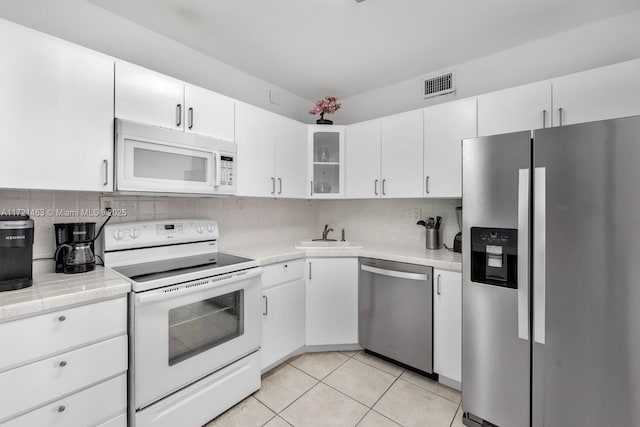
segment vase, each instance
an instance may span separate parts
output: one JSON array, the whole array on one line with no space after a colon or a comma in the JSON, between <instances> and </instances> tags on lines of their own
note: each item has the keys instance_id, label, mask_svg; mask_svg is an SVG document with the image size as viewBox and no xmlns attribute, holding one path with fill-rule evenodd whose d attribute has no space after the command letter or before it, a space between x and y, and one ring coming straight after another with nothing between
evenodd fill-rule
<instances>
[{"instance_id":1,"label":"vase","mask_svg":"<svg viewBox=\"0 0 640 427\"><path fill-rule=\"evenodd\" d=\"M316 122L319 125L333 125L333 121L326 119L324 119L324 113L320 113L320 119L317 119Z\"/></svg>"}]
</instances>

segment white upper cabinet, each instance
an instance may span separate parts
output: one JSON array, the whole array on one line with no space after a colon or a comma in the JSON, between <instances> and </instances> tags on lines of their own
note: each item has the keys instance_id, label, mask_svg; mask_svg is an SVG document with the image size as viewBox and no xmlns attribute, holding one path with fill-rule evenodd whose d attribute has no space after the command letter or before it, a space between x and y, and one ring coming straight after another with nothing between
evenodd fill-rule
<instances>
[{"instance_id":1,"label":"white upper cabinet","mask_svg":"<svg viewBox=\"0 0 640 427\"><path fill-rule=\"evenodd\" d=\"M276 196L286 198L306 198L308 189L306 180L307 174L307 165L305 161L307 157L307 126L303 123L280 116L278 116L276 127L276 143L275 172L277 188Z\"/></svg>"},{"instance_id":2,"label":"white upper cabinet","mask_svg":"<svg viewBox=\"0 0 640 427\"><path fill-rule=\"evenodd\" d=\"M477 112L475 99L467 99L459 101L449 102L424 109L424 193L425 197L462 198L461 168L462 164L461 151L461 139L476 137L477 127Z\"/></svg>"},{"instance_id":3,"label":"white upper cabinet","mask_svg":"<svg viewBox=\"0 0 640 427\"><path fill-rule=\"evenodd\" d=\"M230 141L234 141L234 125L235 103L233 99L200 87L189 84L185 84L185 131L197 134Z\"/></svg>"},{"instance_id":4,"label":"white upper cabinet","mask_svg":"<svg viewBox=\"0 0 640 427\"><path fill-rule=\"evenodd\" d=\"M381 120L377 119L348 126L346 130L346 197L351 199L366 198L376 198L381 196L380 186L381 182Z\"/></svg>"},{"instance_id":5,"label":"white upper cabinet","mask_svg":"<svg viewBox=\"0 0 640 427\"><path fill-rule=\"evenodd\" d=\"M238 101L236 105L235 133L237 146L237 196L266 197L275 197L277 191L275 171L275 153L276 115L267 111Z\"/></svg>"},{"instance_id":6,"label":"white upper cabinet","mask_svg":"<svg viewBox=\"0 0 640 427\"><path fill-rule=\"evenodd\" d=\"M345 193L345 126L312 125L308 127L308 189L309 198L342 198Z\"/></svg>"},{"instance_id":7,"label":"white upper cabinet","mask_svg":"<svg viewBox=\"0 0 640 427\"><path fill-rule=\"evenodd\" d=\"M184 102L184 83L180 81L138 66L124 62L116 62L115 81L115 116L118 118L178 130L184 130L185 107Z\"/></svg>"},{"instance_id":8,"label":"white upper cabinet","mask_svg":"<svg viewBox=\"0 0 640 427\"><path fill-rule=\"evenodd\" d=\"M552 80L553 88L553 126L581 123L636 115L640 115L640 60L634 60L605 67L565 76Z\"/></svg>"},{"instance_id":9,"label":"white upper cabinet","mask_svg":"<svg viewBox=\"0 0 640 427\"><path fill-rule=\"evenodd\" d=\"M0 187L8 188L95 191L112 191L113 143L113 59L89 50L4 21L0 21L0 40L4 41L0 55L3 65L0 69L0 125L2 129L2 154L0 158Z\"/></svg>"},{"instance_id":10,"label":"white upper cabinet","mask_svg":"<svg viewBox=\"0 0 640 427\"><path fill-rule=\"evenodd\" d=\"M422 109L381 118L381 161L382 167L380 191L383 197L403 198L422 197L423 193L423 114Z\"/></svg>"},{"instance_id":11,"label":"white upper cabinet","mask_svg":"<svg viewBox=\"0 0 640 427\"><path fill-rule=\"evenodd\" d=\"M499 91L478 97L478 136L486 136L549 127L551 123L551 81L544 81Z\"/></svg>"},{"instance_id":12,"label":"white upper cabinet","mask_svg":"<svg viewBox=\"0 0 640 427\"><path fill-rule=\"evenodd\" d=\"M119 118L210 137L234 141L234 131L235 101L231 98L210 91L126 62L117 62L115 76L115 117Z\"/></svg>"}]
</instances>

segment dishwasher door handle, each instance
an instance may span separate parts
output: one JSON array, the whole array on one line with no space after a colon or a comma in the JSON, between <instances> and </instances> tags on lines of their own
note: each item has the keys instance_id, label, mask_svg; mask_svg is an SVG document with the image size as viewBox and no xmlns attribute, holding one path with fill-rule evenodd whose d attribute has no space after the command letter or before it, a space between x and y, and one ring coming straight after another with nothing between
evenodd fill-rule
<instances>
[{"instance_id":1,"label":"dishwasher door handle","mask_svg":"<svg viewBox=\"0 0 640 427\"><path fill-rule=\"evenodd\" d=\"M403 272L393 270L389 270L371 266L365 265L361 265L361 270L377 274L392 277L411 280L426 281L430 278L427 274Z\"/></svg>"}]
</instances>

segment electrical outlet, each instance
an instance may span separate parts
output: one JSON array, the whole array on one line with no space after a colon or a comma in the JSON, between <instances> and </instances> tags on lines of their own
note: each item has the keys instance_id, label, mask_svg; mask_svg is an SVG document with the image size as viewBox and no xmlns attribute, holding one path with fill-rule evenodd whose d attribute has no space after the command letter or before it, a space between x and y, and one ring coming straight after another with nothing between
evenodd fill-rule
<instances>
[{"instance_id":1,"label":"electrical outlet","mask_svg":"<svg viewBox=\"0 0 640 427\"><path fill-rule=\"evenodd\" d=\"M100 210L102 211L106 211L113 210L115 206L115 198L113 197L105 197L101 196L99 199Z\"/></svg>"},{"instance_id":2,"label":"electrical outlet","mask_svg":"<svg viewBox=\"0 0 640 427\"><path fill-rule=\"evenodd\" d=\"M422 215L421 208L412 208L412 211L413 219L417 221L420 220L421 220Z\"/></svg>"},{"instance_id":3,"label":"electrical outlet","mask_svg":"<svg viewBox=\"0 0 640 427\"><path fill-rule=\"evenodd\" d=\"M280 105L280 93L276 91L272 90L269 90L269 102L272 104L276 105Z\"/></svg>"},{"instance_id":4,"label":"electrical outlet","mask_svg":"<svg viewBox=\"0 0 640 427\"><path fill-rule=\"evenodd\" d=\"M244 200L242 199L238 199L237 202L237 208L239 212L244 212L245 208Z\"/></svg>"}]
</instances>

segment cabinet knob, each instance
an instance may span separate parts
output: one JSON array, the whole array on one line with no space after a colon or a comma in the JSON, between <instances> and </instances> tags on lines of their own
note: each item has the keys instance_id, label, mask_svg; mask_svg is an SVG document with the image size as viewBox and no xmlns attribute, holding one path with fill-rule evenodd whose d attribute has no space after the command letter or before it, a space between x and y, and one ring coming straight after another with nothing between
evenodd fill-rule
<instances>
[{"instance_id":1,"label":"cabinet knob","mask_svg":"<svg viewBox=\"0 0 640 427\"><path fill-rule=\"evenodd\" d=\"M61 323L62 322L66 320L66 316L62 315L58 317L58 319Z\"/></svg>"},{"instance_id":2,"label":"cabinet knob","mask_svg":"<svg viewBox=\"0 0 640 427\"><path fill-rule=\"evenodd\" d=\"M66 409L67 408L63 405L60 405L57 410L59 411L57 412L61 412L60 413L65 411Z\"/></svg>"},{"instance_id":3,"label":"cabinet knob","mask_svg":"<svg viewBox=\"0 0 640 427\"><path fill-rule=\"evenodd\" d=\"M284 268L288 268L288 265L286 264L284 264Z\"/></svg>"},{"instance_id":4,"label":"cabinet knob","mask_svg":"<svg viewBox=\"0 0 640 427\"><path fill-rule=\"evenodd\" d=\"M65 361L60 361L59 363L59 367L65 367L67 364L67 362Z\"/></svg>"}]
</instances>

